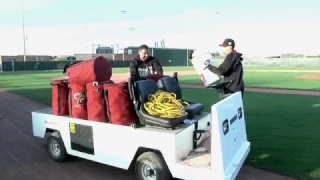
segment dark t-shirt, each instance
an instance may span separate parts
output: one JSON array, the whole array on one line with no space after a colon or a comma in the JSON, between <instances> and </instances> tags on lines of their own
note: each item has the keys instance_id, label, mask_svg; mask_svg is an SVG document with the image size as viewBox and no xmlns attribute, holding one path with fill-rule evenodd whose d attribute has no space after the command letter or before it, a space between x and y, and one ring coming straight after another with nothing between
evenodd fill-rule
<instances>
[{"instance_id":1,"label":"dark t-shirt","mask_svg":"<svg viewBox=\"0 0 320 180\"><path fill-rule=\"evenodd\" d=\"M163 74L163 69L158 59L150 55L146 61L139 60L141 59L138 57L131 61L130 66L130 76L136 79L144 78L151 74Z\"/></svg>"}]
</instances>

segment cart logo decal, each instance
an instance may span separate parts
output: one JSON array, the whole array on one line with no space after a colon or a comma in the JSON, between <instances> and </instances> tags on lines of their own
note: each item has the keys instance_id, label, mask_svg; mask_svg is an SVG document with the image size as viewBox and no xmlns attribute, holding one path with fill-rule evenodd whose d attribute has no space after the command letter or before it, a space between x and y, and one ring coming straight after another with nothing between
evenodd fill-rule
<instances>
[{"instance_id":1,"label":"cart logo decal","mask_svg":"<svg viewBox=\"0 0 320 180\"><path fill-rule=\"evenodd\" d=\"M240 120L242 117L242 110L241 106L238 110L238 119Z\"/></svg>"},{"instance_id":2,"label":"cart logo decal","mask_svg":"<svg viewBox=\"0 0 320 180\"><path fill-rule=\"evenodd\" d=\"M237 114L233 116L230 120L230 124L232 124L238 119L238 115Z\"/></svg>"},{"instance_id":3,"label":"cart logo decal","mask_svg":"<svg viewBox=\"0 0 320 180\"><path fill-rule=\"evenodd\" d=\"M74 123L70 123L69 125L70 133L75 134L76 132L76 128Z\"/></svg>"},{"instance_id":4,"label":"cart logo decal","mask_svg":"<svg viewBox=\"0 0 320 180\"><path fill-rule=\"evenodd\" d=\"M222 126L223 134L226 135L229 131L229 126L228 119L227 119L223 121Z\"/></svg>"},{"instance_id":5,"label":"cart logo decal","mask_svg":"<svg viewBox=\"0 0 320 180\"><path fill-rule=\"evenodd\" d=\"M230 124L233 124L236 120L240 119L239 120L241 119L243 115L242 114L242 108L241 107L239 108L238 109L237 115L236 113L230 120Z\"/></svg>"},{"instance_id":6,"label":"cart logo decal","mask_svg":"<svg viewBox=\"0 0 320 180\"><path fill-rule=\"evenodd\" d=\"M81 106L86 105L87 101L86 95L84 93L80 92L76 93L75 92L74 96L73 96L76 101L77 101L77 105Z\"/></svg>"}]
</instances>

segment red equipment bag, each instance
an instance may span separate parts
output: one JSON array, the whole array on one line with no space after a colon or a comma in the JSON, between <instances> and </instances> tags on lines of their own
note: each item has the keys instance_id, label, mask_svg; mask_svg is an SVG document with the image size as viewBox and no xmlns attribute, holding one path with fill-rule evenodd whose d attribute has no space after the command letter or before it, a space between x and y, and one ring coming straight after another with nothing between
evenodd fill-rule
<instances>
[{"instance_id":1,"label":"red equipment bag","mask_svg":"<svg viewBox=\"0 0 320 180\"><path fill-rule=\"evenodd\" d=\"M69 107L70 117L74 118L83 119L87 120L87 99L85 90L85 86L80 85L76 84L69 84Z\"/></svg>"},{"instance_id":2,"label":"red equipment bag","mask_svg":"<svg viewBox=\"0 0 320 180\"><path fill-rule=\"evenodd\" d=\"M69 115L68 106L68 94L69 90L68 85L68 81L66 80L60 79L62 80L55 80L51 83L52 87L52 111L53 115L62 116Z\"/></svg>"},{"instance_id":3,"label":"red equipment bag","mask_svg":"<svg viewBox=\"0 0 320 180\"><path fill-rule=\"evenodd\" d=\"M101 82L109 81L112 75L112 67L110 63L109 63L107 59L101 56L97 56L89 60L86 60L82 62L72 65L67 69L67 74L69 78L69 83L83 85L84 87L88 83L96 81Z\"/></svg>"},{"instance_id":4,"label":"red equipment bag","mask_svg":"<svg viewBox=\"0 0 320 180\"><path fill-rule=\"evenodd\" d=\"M104 84L105 98L107 111L110 123L115 124L127 126L133 125L133 124L138 122L138 117L136 113L134 108L133 103L129 95L128 82L120 82L118 83L108 84Z\"/></svg>"},{"instance_id":5,"label":"red equipment bag","mask_svg":"<svg viewBox=\"0 0 320 180\"><path fill-rule=\"evenodd\" d=\"M109 122L106 110L105 100L104 99L104 95L103 84L95 81L96 82L88 83L86 86L87 100L87 104L88 120L92 121L101 122ZM107 82L104 83L114 83L111 81Z\"/></svg>"}]
</instances>

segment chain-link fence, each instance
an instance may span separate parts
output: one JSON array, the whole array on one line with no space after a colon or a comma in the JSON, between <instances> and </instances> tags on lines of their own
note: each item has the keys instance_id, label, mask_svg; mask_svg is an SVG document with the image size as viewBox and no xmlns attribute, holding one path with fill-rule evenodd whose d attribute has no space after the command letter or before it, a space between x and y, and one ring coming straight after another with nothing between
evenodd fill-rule
<instances>
[{"instance_id":1,"label":"chain-link fence","mask_svg":"<svg viewBox=\"0 0 320 180\"><path fill-rule=\"evenodd\" d=\"M74 63L75 62L80 62L78 61L36 61L18 62L12 61L10 62L2 62L2 64L0 64L0 70L3 72L25 71L29 71L46 70L61 70L63 69L65 65L69 65ZM129 67L131 60L119 60L115 61L109 61L112 65L112 67Z\"/></svg>"}]
</instances>

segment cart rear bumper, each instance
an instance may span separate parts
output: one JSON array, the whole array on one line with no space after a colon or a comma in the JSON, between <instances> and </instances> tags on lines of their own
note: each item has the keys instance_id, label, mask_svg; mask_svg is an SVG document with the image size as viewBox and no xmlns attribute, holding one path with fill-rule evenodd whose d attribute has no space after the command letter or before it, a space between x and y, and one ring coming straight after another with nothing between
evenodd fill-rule
<instances>
[{"instance_id":1,"label":"cart rear bumper","mask_svg":"<svg viewBox=\"0 0 320 180\"><path fill-rule=\"evenodd\" d=\"M237 176L247 157L250 151L250 142L245 142L239 150L233 161L233 163L231 167L228 170L226 174L224 179L227 180L234 180Z\"/></svg>"}]
</instances>

